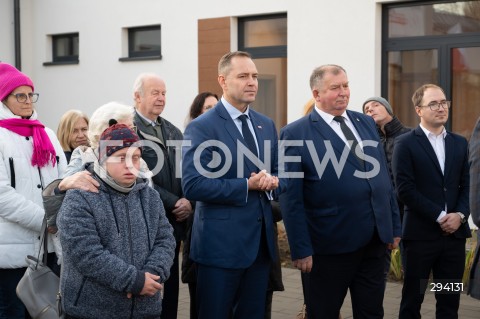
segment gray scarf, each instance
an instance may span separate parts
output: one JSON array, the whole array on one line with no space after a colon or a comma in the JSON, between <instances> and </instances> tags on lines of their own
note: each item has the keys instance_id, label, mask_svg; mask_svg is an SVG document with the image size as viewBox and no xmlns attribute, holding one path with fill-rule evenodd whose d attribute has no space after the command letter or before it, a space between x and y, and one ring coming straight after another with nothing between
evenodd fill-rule
<instances>
[{"instance_id":1,"label":"gray scarf","mask_svg":"<svg viewBox=\"0 0 480 319\"><path fill-rule=\"evenodd\" d=\"M98 161L94 161L94 171L101 180L114 189L120 192L125 193L129 193L133 188L136 184L136 180L130 187L125 187L118 184L108 173L104 167L100 165Z\"/></svg>"}]
</instances>

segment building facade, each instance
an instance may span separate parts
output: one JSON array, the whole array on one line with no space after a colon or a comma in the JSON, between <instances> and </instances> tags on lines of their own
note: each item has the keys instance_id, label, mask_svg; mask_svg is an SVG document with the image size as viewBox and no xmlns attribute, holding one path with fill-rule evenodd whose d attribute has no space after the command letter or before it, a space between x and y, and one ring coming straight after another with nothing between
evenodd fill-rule
<instances>
[{"instance_id":1,"label":"building facade","mask_svg":"<svg viewBox=\"0 0 480 319\"><path fill-rule=\"evenodd\" d=\"M214 0L199 1L109 0L1 0L0 5L0 60L16 65L32 77L40 96L37 106L41 121L55 130L62 114L70 109L79 109L90 115L99 106L111 100L133 105L132 83L140 72L153 72L163 76L167 85L167 103L163 115L181 129L193 98L201 91L221 92L217 79L217 62L225 52L240 49L252 53L260 73L259 79L260 91L254 107L274 119L278 128L302 116L303 105L310 99L309 76L314 67L324 64L340 64L347 70L350 82L351 96L350 108L359 111L364 100L373 95L381 95L388 98L401 120L411 127L417 124L410 98L415 88L426 82L437 83L446 89L447 97L452 100L452 113L449 128L468 137L480 110L480 1L398 1L376 0L304 1L276 0L229 2Z\"/></svg>"}]
</instances>

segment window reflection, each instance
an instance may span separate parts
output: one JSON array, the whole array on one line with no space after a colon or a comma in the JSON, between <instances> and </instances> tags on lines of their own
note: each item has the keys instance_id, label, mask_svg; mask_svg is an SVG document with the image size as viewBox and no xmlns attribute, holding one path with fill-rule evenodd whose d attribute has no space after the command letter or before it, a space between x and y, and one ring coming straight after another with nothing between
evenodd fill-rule
<instances>
[{"instance_id":1,"label":"window reflection","mask_svg":"<svg viewBox=\"0 0 480 319\"><path fill-rule=\"evenodd\" d=\"M161 56L161 28L159 24L154 26L130 28L129 27L128 32L129 57L157 57Z\"/></svg>"},{"instance_id":2,"label":"window reflection","mask_svg":"<svg viewBox=\"0 0 480 319\"><path fill-rule=\"evenodd\" d=\"M244 25L245 31L245 47L255 47L274 46L287 45L287 18L277 18L273 19L252 20L250 21L246 20Z\"/></svg>"},{"instance_id":3,"label":"window reflection","mask_svg":"<svg viewBox=\"0 0 480 319\"><path fill-rule=\"evenodd\" d=\"M417 126L419 122L418 117L415 112L411 99L413 93L417 88L426 83L431 83L438 84L438 54L437 50L416 50L412 51L392 51L388 53L388 99L393 108L395 114L406 126L413 127Z\"/></svg>"},{"instance_id":4,"label":"window reflection","mask_svg":"<svg viewBox=\"0 0 480 319\"><path fill-rule=\"evenodd\" d=\"M480 58L480 47L471 47L469 48L455 48L451 50L452 60L452 107L451 111L452 123L452 130L468 138L473 130L476 121L480 114Z\"/></svg>"},{"instance_id":5,"label":"window reflection","mask_svg":"<svg viewBox=\"0 0 480 319\"><path fill-rule=\"evenodd\" d=\"M287 58L266 58L264 59L254 59L259 74L258 83L259 86L257 96L252 105L254 109L266 115L274 120L278 130L282 127L287 124L287 106Z\"/></svg>"},{"instance_id":6,"label":"window reflection","mask_svg":"<svg viewBox=\"0 0 480 319\"><path fill-rule=\"evenodd\" d=\"M392 8L388 10L389 22L389 37L425 36L432 35L459 34L476 32L480 32L480 1L458 1L460 2L436 4Z\"/></svg>"}]
</instances>

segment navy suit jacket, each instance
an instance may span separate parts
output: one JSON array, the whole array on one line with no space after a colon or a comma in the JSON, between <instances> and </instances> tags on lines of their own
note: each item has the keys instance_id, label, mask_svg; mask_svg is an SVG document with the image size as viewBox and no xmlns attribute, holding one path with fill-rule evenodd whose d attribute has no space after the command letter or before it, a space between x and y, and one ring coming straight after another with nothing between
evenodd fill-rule
<instances>
[{"instance_id":1,"label":"navy suit jacket","mask_svg":"<svg viewBox=\"0 0 480 319\"><path fill-rule=\"evenodd\" d=\"M182 185L186 198L197 201L192 233L190 258L195 261L202 264L219 267L236 269L249 267L256 259L259 247L262 225L265 229L269 251L272 259L276 258L274 247L274 235L271 203L264 192L247 191L247 179L252 172L259 171L249 161L239 162L237 144L246 145L239 130L220 101L215 108L197 118L187 126L184 136L182 175ZM258 143L260 160L265 163L264 168L273 175L277 175L278 138L276 129L272 120L250 108L249 115L253 125ZM224 155L229 152L231 157Z\"/></svg>"},{"instance_id":2,"label":"navy suit jacket","mask_svg":"<svg viewBox=\"0 0 480 319\"><path fill-rule=\"evenodd\" d=\"M439 238L442 234L441 228L436 220L447 204L447 213L454 212L462 212L467 219L470 213L469 206L469 181L468 144L465 138L448 131L445 140L445 159L444 174L442 173L440 165L433 148L423 130L419 126L414 130L400 136L395 140L395 146L392 161L392 166L397 192L400 199L405 205L405 212L403 222L403 239L420 240L431 240ZM471 236L469 225L465 223L453 234L458 238L466 238Z\"/></svg>"},{"instance_id":3,"label":"navy suit jacket","mask_svg":"<svg viewBox=\"0 0 480 319\"><path fill-rule=\"evenodd\" d=\"M285 155L290 157L285 158L285 173L300 172L304 174L304 178L281 178L284 191L280 197L282 215L286 227L293 260L316 254L338 254L352 252L364 247L371 240L376 227L381 240L385 243L393 243L393 237L399 237L401 231L398 207L386 163L385 155L374 122L371 118L360 113L347 110L347 114L362 139L367 162L364 171L373 173L367 178L354 177L355 172L363 169L343 141L321 117L315 110L308 115L284 127L281 132L280 154L282 154L282 144L287 140L298 144L285 147ZM348 157L343 165L333 165L334 161L341 161L342 152ZM279 176L283 176L282 167L282 157L279 157ZM367 146L372 143L376 146ZM329 156L332 160L326 161Z\"/></svg>"}]
</instances>

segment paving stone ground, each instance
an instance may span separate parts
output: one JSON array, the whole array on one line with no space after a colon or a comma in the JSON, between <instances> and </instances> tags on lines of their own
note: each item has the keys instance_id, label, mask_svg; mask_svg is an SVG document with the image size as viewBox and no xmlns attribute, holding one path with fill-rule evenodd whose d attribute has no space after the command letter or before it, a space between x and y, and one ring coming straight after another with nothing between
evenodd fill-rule
<instances>
[{"instance_id":1,"label":"paving stone ground","mask_svg":"<svg viewBox=\"0 0 480 319\"><path fill-rule=\"evenodd\" d=\"M299 271L289 268L282 268L285 291L274 293L272 319L294 319L301 307L303 300L301 284ZM398 312L401 296L402 283L398 283L388 282L384 302L385 319L394 319L398 318ZM472 298L462 293L459 317L461 319L480 319L480 301ZM180 294L178 319L189 319L189 301L188 286L185 284L180 284ZM433 294L427 293L422 308L422 318L428 319L435 318L435 298ZM344 319L353 318L351 308L350 298L347 294L341 313Z\"/></svg>"}]
</instances>

